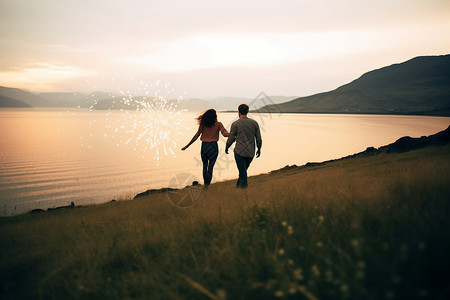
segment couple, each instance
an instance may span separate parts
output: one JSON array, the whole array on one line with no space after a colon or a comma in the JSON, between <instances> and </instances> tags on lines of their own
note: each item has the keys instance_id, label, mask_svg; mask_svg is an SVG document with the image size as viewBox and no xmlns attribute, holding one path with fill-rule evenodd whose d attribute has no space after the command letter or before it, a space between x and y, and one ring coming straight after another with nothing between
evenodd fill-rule
<instances>
[{"instance_id":1,"label":"couple","mask_svg":"<svg viewBox=\"0 0 450 300\"><path fill-rule=\"evenodd\" d=\"M232 123L230 133L224 128L222 123L217 121L217 115L214 109L208 110L197 118L199 125L198 131L191 140L182 150L187 149L201 135L202 146L201 147L201 157L203 164L203 176L205 189L207 189L212 180L213 168L218 156L218 150L219 130L224 137L228 137L226 144L225 153L228 154L229 147L236 141L234 152L236 164L239 172L239 178L236 185L237 188L247 188L247 170L255 154L255 142L257 148L256 157L260 157L262 143L260 131L258 123L254 120L247 117L249 106L245 104L241 104L238 108L239 119Z\"/></svg>"}]
</instances>

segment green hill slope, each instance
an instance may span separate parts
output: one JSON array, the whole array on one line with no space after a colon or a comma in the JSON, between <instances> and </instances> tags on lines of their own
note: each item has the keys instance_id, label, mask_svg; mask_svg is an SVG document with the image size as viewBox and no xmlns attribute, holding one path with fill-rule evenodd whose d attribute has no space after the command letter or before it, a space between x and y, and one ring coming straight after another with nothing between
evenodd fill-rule
<instances>
[{"instance_id":1,"label":"green hill slope","mask_svg":"<svg viewBox=\"0 0 450 300\"><path fill-rule=\"evenodd\" d=\"M417 57L406 62L367 72L357 79L332 91L295 99L288 102L276 105L267 106L261 109L260 112L280 111L285 112L334 113L349 113L416 114L449 115L450 111L450 55L436 56Z\"/></svg>"}]
</instances>

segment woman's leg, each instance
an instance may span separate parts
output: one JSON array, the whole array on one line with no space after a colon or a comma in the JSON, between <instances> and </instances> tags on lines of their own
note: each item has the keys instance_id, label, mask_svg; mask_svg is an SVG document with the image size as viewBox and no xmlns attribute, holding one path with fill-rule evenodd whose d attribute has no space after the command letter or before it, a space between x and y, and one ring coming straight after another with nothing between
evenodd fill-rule
<instances>
[{"instance_id":1,"label":"woman's leg","mask_svg":"<svg viewBox=\"0 0 450 300\"><path fill-rule=\"evenodd\" d=\"M218 151L212 151L210 154L208 166L207 170L208 178L208 182L207 184L209 185L212 179L213 175L213 169L218 156Z\"/></svg>"},{"instance_id":2,"label":"woman's leg","mask_svg":"<svg viewBox=\"0 0 450 300\"><path fill-rule=\"evenodd\" d=\"M209 161L207 153L204 150L203 144L202 146L201 157L203 165L203 173L202 171L203 176L204 184L209 184L208 181L208 167Z\"/></svg>"},{"instance_id":3,"label":"woman's leg","mask_svg":"<svg viewBox=\"0 0 450 300\"><path fill-rule=\"evenodd\" d=\"M217 159L218 155L218 147L217 142L208 142L210 143L203 142L202 145L202 149L201 154L203 165L203 173L204 185L206 186L210 184L212 179L214 165Z\"/></svg>"}]
</instances>

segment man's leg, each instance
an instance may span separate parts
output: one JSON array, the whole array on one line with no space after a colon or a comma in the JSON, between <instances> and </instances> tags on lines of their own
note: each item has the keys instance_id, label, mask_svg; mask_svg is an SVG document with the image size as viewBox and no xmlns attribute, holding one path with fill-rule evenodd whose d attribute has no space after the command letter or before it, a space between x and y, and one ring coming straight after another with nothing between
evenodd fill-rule
<instances>
[{"instance_id":1,"label":"man's leg","mask_svg":"<svg viewBox=\"0 0 450 300\"><path fill-rule=\"evenodd\" d=\"M245 157L246 165L246 166L247 171L253 159L253 157Z\"/></svg>"},{"instance_id":2,"label":"man's leg","mask_svg":"<svg viewBox=\"0 0 450 300\"><path fill-rule=\"evenodd\" d=\"M242 182L242 187L245 188L249 187L248 186L247 175L247 171L253 159L252 157L244 157L245 163L245 179L243 183Z\"/></svg>"},{"instance_id":3,"label":"man's leg","mask_svg":"<svg viewBox=\"0 0 450 300\"><path fill-rule=\"evenodd\" d=\"M252 158L243 157L235 153L235 159L237 167L239 171L239 178L236 187L241 188L245 188L248 186L247 181L247 170L249 165L252 160Z\"/></svg>"}]
</instances>

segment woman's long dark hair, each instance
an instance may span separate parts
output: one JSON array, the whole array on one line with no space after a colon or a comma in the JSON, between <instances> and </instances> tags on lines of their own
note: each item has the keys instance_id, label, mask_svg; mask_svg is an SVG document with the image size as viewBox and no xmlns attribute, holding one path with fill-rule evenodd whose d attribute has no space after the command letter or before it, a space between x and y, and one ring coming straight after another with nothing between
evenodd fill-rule
<instances>
[{"instance_id":1,"label":"woman's long dark hair","mask_svg":"<svg viewBox=\"0 0 450 300\"><path fill-rule=\"evenodd\" d=\"M198 124L204 126L208 127L212 127L217 121L217 115L215 110L214 109L210 109L208 110L198 117L196 118L198 122Z\"/></svg>"}]
</instances>

